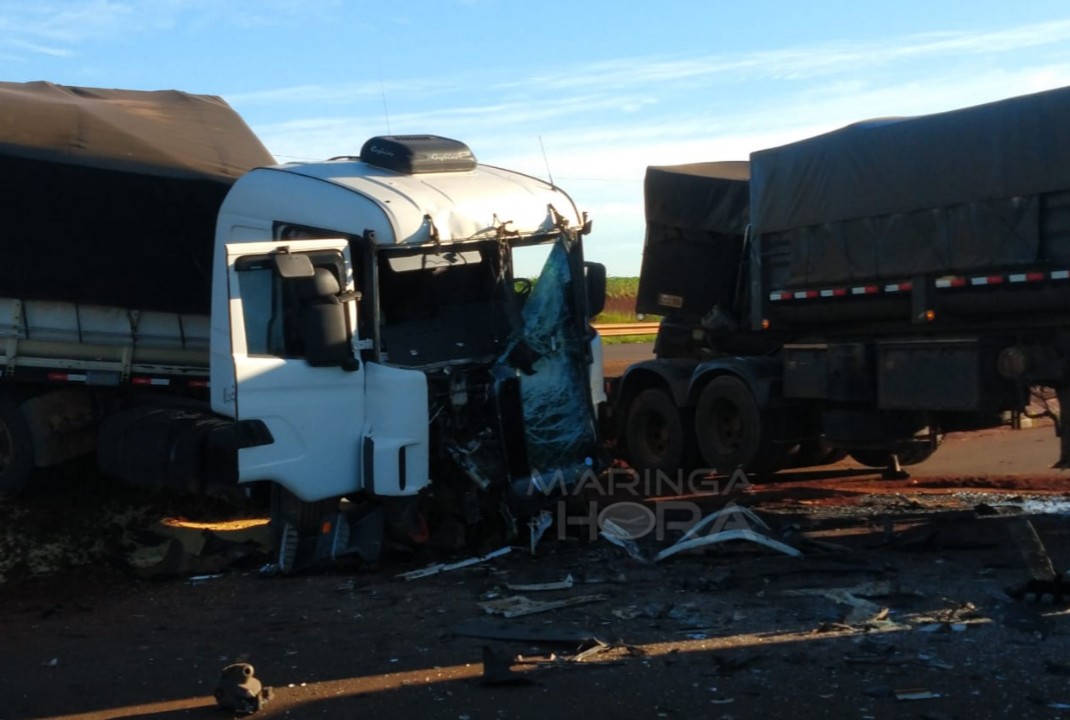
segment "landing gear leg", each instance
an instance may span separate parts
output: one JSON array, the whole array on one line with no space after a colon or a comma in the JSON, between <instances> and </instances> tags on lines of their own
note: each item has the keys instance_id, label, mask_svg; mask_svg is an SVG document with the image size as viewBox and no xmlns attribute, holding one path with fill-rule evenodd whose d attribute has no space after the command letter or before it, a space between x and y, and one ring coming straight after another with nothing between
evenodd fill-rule
<instances>
[{"instance_id":1,"label":"landing gear leg","mask_svg":"<svg viewBox=\"0 0 1070 720\"><path fill-rule=\"evenodd\" d=\"M1070 407L1070 383L1062 382L1056 388L1056 394L1059 405L1059 413L1053 418L1056 433L1060 440L1060 458L1053 467L1059 469L1070 469L1070 434L1067 430L1064 416L1065 408Z\"/></svg>"},{"instance_id":2,"label":"landing gear leg","mask_svg":"<svg viewBox=\"0 0 1070 720\"><path fill-rule=\"evenodd\" d=\"M890 460L889 465L882 470L882 479L895 480L908 479L911 475L902 469L900 462L898 453L893 453L889 456Z\"/></svg>"}]
</instances>

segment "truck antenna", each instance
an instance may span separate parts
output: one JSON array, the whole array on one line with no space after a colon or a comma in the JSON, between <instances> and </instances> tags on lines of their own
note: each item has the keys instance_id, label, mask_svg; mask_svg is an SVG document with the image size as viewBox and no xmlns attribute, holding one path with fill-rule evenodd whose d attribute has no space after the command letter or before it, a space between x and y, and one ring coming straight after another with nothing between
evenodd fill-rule
<instances>
[{"instance_id":1,"label":"truck antenna","mask_svg":"<svg viewBox=\"0 0 1070 720\"><path fill-rule=\"evenodd\" d=\"M540 145L547 171L549 182L552 188L556 188L553 179L552 174L543 142L541 134L538 138Z\"/></svg>"},{"instance_id":2,"label":"truck antenna","mask_svg":"<svg viewBox=\"0 0 1070 720\"><path fill-rule=\"evenodd\" d=\"M381 72L380 74L380 85L383 109L387 132L387 135L392 135L390 124L389 113L386 99L385 86L383 82Z\"/></svg>"}]
</instances>

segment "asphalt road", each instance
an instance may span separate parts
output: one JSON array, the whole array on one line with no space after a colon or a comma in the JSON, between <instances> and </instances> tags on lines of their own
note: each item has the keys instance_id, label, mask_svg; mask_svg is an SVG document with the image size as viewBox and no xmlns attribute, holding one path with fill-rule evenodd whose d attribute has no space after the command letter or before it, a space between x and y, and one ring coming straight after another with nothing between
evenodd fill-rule
<instances>
[{"instance_id":1,"label":"asphalt road","mask_svg":"<svg viewBox=\"0 0 1070 720\"><path fill-rule=\"evenodd\" d=\"M633 343L605 345L603 349L604 363L604 372L606 377L613 377L620 376L629 365L644 360L653 358L654 343Z\"/></svg>"}]
</instances>

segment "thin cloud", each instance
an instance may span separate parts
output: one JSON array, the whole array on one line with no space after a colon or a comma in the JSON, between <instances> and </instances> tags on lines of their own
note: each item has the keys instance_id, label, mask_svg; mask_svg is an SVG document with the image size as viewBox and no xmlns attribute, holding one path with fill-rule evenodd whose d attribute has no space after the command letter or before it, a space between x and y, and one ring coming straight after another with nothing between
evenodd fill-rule
<instances>
[{"instance_id":1,"label":"thin cloud","mask_svg":"<svg viewBox=\"0 0 1070 720\"><path fill-rule=\"evenodd\" d=\"M845 70L857 71L866 67L882 66L901 61L931 58L938 55L970 55L1004 53L1048 45L1064 44L1070 37L1070 20L1059 20L994 31L973 31L930 33L906 36L879 43L832 43L742 54L737 56L715 55L684 59L655 56L620 58L590 65L584 72L578 73L572 68L499 83L501 89L536 85L542 88L563 89L585 87L607 88L717 78L736 83L758 79L802 79L818 77Z\"/></svg>"}]
</instances>

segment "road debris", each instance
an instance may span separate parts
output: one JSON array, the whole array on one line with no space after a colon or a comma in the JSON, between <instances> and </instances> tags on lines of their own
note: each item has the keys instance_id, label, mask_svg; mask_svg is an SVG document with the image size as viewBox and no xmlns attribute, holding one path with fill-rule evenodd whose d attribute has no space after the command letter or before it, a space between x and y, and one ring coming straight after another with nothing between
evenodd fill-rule
<instances>
[{"instance_id":1,"label":"road debris","mask_svg":"<svg viewBox=\"0 0 1070 720\"><path fill-rule=\"evenodd\" d=\"M478 603L487 613L501 615L507 618L519 617L556 610L577 605L606 600L609 596L602 594L591 594L572 597L559 600L543 601L532 600L523 596L512 596L485 602Z\"/></svg>"},{"instance_id":2,"label":"road debris","mask_svg":"<svg viewBox=\"0 0 1070 720\"><path fill-rule=\"evenodd\" d=\"M512 548L508 545L499 549L481 556L474 557L452 563L437 563L421 569L399 574L394 577L409 581L423 578L479 564L505 555L511 552Z\"/></svg>"},{"instance_id":3,"label":"road debris","mask_svg":"<svg viewBox=\"0 0 1070 720\"><path fill-rule=\"evenodd\" d=\"M559 627L552 625L536 625L484 618L469 620L455 625L452 629L453 634L460 636L494 640L544 644L560 644L576 646L594 642L598 643L603 642L589 630Z\"/></svg>"},{"instance_id":4,"label":"road debris","mask_svg":"<svg viewBox=\"0 0 1070 720\"><path fill-rule=\"evenodd\" d=\"M482 650L483 673L481 679L481 684L490 686L501 685L514 685L533 684L533 680L523 674L514 672L511 668L512 662L495 653L489 645L483 645Z\"/></svg>"},{"instance_id":5,"label":"road debris","mask_svg":"<svg viewBox=\"0 0 1070 720\"><path fill-rule=\"evenodd\" d=\"M850 587L840 588L804 588L783 591L783 595L790 597L823 597L838 604L847 605L851 608L843 619L844 624L851 626L886 620L890 609L871 601L867 597L885 597L891 593L891 585L885 582L870 582Z\"/></svg>"},{"instance_id":6,"label":"road debris","mask_svg":"<svg viewBox=\"0 0 1070 720\"><path fill-rule=\"evenodd\" d=\"M894 691L896 699L903 701L909 701L931 699L937 699L942 697L942 695L925 689L903 689Z\"/></svg>"},{"instance_id":7,"label":"road debris","mask_svg":"<svg viewBox=\"0 0 1070 720\"><path fill-rule=\"evenodd\" d=\"M673 544L659 551L652 557L647 557L628 531L608 518L602 519L600 535L613 544L624 549L634 559L645 564L656 563L679 553L734 540L744 540L765 546L792 557L802 557L801 551L771 537L768 525L750 510L734 503L729 503L725 508L711 513L690 528ZM711 533L699 534L711 525L715 528Z\"/></svg>"},{"instance_id":8,"label":"road debris","mask_svg":"<svg viewBox=\"0 0 1070 720\"><path fill-rule=\"evenodd\" d=\"M528 522L530 541L530 551L531 555L535 555L536 547L546 532L551 526L553 522L553 514L546 510L542 510L538 515L532 517Z\"/></svg>"},{"instance_id":9,"label":"road debris","mask_svg":"<svg viewBox=\"0 0 1070 720\"><path fill-rule=\"evenodd\" d=\"M1027 517L1017 517L1007 521L1007 527L1012 539L1019 550L1033 580L1048 581L1055 579L1057 575L1051 559L1032 522Z\"/></svg>"},{"instance_id":10,"label":"road debris","mask_svg":"<svg viewBox=\"0 0 1070 720\"><path fill-rule=\"evenodd\" d=\"M273 696L272 688L263 686L260 680L255 677L253 666L247 663L234 663L223 668L214 693L217 703L222 708L240 714L249 714L260 710Z\"/></svg>"},{"instance_id":11,"label":"road debris","mask_svg":"<svg viewBox=\"0 0 1070 720\"><path fill-rule=\"evenodd\" d=\"M562 590L572 589L574 582L573 577L570 573L563 580L556 582L525 584L520 584L506 583L507 589L520 592L536 592Z\"/></svg>"}]
</instances>

